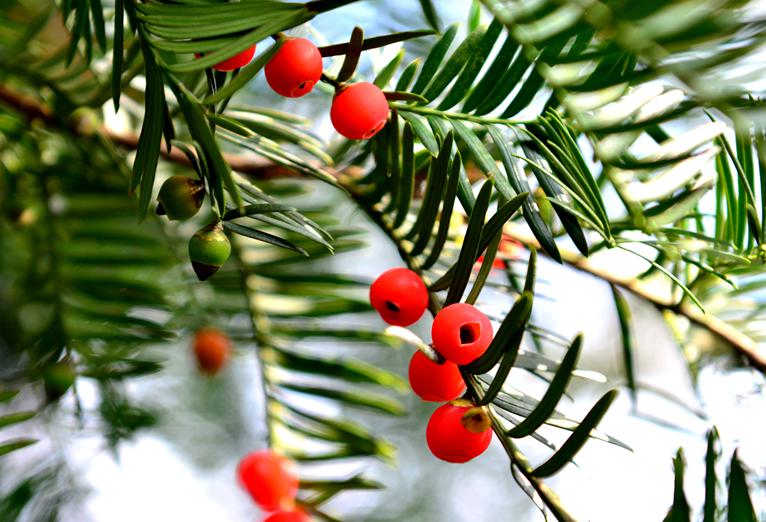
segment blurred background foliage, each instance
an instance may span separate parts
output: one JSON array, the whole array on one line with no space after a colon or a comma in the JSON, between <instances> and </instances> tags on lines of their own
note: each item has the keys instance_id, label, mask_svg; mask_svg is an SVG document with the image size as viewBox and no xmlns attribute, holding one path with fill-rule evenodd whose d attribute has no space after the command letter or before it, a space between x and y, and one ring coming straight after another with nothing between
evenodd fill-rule
<instances>
[{"instance_id":1,"label":"blurred background foliage","mask_svg":"<svg viewBox=\"0 0 766 522\"><path fill-rule=\"evenodd\" d=\"M765 33L759 1L613 2L516 1L448 2L243 2L246 12L221 2L200 2L216 15L200 19L181 15L188 3L81 0L0 0L0 520L252 519L256 512L236 489L232 470L243 453L270 444L301 462L301 502L320 520L396 520L584 518L600 520L684 520L764 520L762 427L752 422L763 409L763 344L764 142L758 62ZM380 270L403 263L421 272L433 292L432 312L455 300L474 302L494 320L497 337L489 357L467 371L469 394L492 405L496 441L489 456L461 469L431 462L422 442L428 407L411 399L402 376L412 347L428 340L426 319L409 333L385 329L369 312L365 289ZM384 40L358 56L359 30L338 56L324 60L328 74L375 82L396 99L387 129L366 143L334 140L325 116L333 90L324 84L299 102L274 98L257 74L273 50L265 40L253 64L228 76L206 70L215 58L190 59L195 52L234 53L281 30L309 36L320 45L348 42L355 25ZM233 257L209 283L197 283L186 258L186 243L196 228L222 216L233 245ZM210 201L192 222L171 223L152 214L159 182L176 173L199 176L206 184ZM232 367L215 380L197 375L186 349L192 332L203 325L227 330L237 348ZM595 440L567 467L589 437ZM603 428L593 430L613 402Z\"/></svg>"}]
</instances>

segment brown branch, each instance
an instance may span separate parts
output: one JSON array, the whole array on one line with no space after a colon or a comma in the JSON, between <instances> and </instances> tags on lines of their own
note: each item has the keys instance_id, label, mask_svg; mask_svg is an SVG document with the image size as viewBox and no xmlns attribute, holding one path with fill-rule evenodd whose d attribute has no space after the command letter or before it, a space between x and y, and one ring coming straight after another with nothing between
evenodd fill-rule
<instances>
[{"instance_id":1,"label":"brown branch","mask_svg":"<svg viewBox=\"0 0 766 522\"><path fill-rule=\"evenodd\" d=\"M724 321L710 314L706 314L695 307L679 303L668 297L659 296L634 279L620 278L605 270L595 267L585 258L572 252L562 251L562 257L565 263L578 270L618 286L651 303L660 310L668 310L687 318L691 322L704 328L745 356L751 364L761 371L766 373L766 354L759 350L755 342ZM52 110L33 97L14 90L5 85L0 84L0 99L32 120L40 119L52 125L67 126L71 131L81 135L93 134L94 130L78 120L64 123L58 120ZM235 171L252 176L258 179L269 179L300 176L297 172L273 163L269 160L255 155L240 155L224 154L225 159ZM138 136L132 133L123 134L103 126L96 130L118 145L128 150L135 150L138 145ZM540 251L544 252L537 240L517 227L508 226L508 232L512 237L528 246L533 246ZM163 143L161 153L167 160L190 166L189 160L181 151L174 149L168 151Z\"/></svg>"},{"instance_id":2,"label":"brown branch","mask_svg":"<svg viewBox=\"0 0 766 522\"><path fill-rule=\"evenodd\" d=\"M712 334L731 346L738 352L745 356L751 364L761 371L766 373L766 355L751 338L743 334L729 324L715 316L704 312L697 307L675 301L670 296L664 297L647 289L645 285L633 278L621 278L606 270L596 267L586 258L572 252L561 250L562 259L568 265L580 271L620 287L651 303L660 310L668 310L686 318L691 322L706 329ZM506 226L504 232L513 238L529 247L533 246L540 252L545 253L538 241L530 234L524 232L520 227Z\"/></svg>"}]
</instances>

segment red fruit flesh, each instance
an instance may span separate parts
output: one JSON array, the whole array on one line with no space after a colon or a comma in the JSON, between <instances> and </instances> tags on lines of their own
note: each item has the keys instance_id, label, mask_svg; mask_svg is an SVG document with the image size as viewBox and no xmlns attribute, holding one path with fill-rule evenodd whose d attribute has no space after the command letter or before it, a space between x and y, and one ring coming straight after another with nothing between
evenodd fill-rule
<instances>
[{"instance_id":1,"label":"red fruit flesh","mask_svg":"<svg viewBox=\"0 0 766 522\"><path fill-rule=\"evenodd\" d=\"M370 288L369 296L371 304L378 312L383 320L389 324L400 326L408 326L416 322L424 313L428 305L429 296L427 288L420 277L414 272L405 268L395 268L387 271L380 275L373 283Z\"/></svg>"},{"instance_id":2,"label":"red fruit flesh","mask_svg":"<svg viewBox=\"0 0 766 522\"><path fill-rule=\"evenodd\" d=\"M390 110L384 92L372 83L363 82L350 85L341 90L334 98L331 109L331 120L336 130L345 137L353 140L370 139L385 126Z\"/></svg>"},{"instance_id":3,"label":"red fruit flesh","mask_svg":"<svg viewBox=\"0 0 766 522\"><path fill-rule=\"evenodd\" d=\"M468 364L482 355L488 348L493 338L493 332L491 322L485 315L472 305L464 303L456 303L442 309L436 316L432 325L432 339L435 349L448 360L460 365Z\"/></svg>"},{"instance_id":4,"label":"red fruit flesh","mask_svg":"<svg viewBox=\"0 0 766 522\"><path fill-rule=\"evenodd\" d=\"M213 69L223 72L232 71L243 67L250 63L255 54L256 47L255 45L225 60L213 65ZM202 54L195 54L198 59Z\"/></svg>"},{"instance_id":5,"label":"red fruit flesh","mask_svg":"<svg viewBox=\"0 0 766 522\"><path fill-rule=\"evenodd\" d=\"M272 514L265 518L262 522L310 522L310 517L303 511L299 509L296 509L291 511L279 511Z\"/></svg>"},{"instance_id":6,"label":"red fruit flesh","mask_svg":"<svg viewBox=\"0 0 766 522\"><path fill-rule=\"evenodd\" d=\"M458 398L465 392L466 386L457 365L448 361L441 364L432 361L421 352L416 350L411 360L409 367L409 379L411 387L416 394L424 400L437 402L448 401Z\"/></svg>"},{"instance_id":7,"label":"red fruit flesh","mask_svg":"<svg viewBox=\"0 0 766 522\"><path fill-rule=\"evenodd\" d=\"M321 76L323 67L321 54L316 46L307 39L297 38L287 40L265 66L265 74L267 81L273 90L284 97L300 97L311 91Z\"/></svg>"},{"instance_id":8,"label":"red fruit flesh","mask_svg":"<svg viewBox=\"0 0 766 522\"><path fill-rule=\"evenodd\" d=\"M426 431L426 438L429 449L439 459L452 463L464 463L482 454L490 445L492 437L492 430L488 428L480 433L471 432L463 425L463 417L472 407L471 405L459 406L449 403L438 407L430 418Z\"/></svg>"},{"instance_id":9,"label":"red fruit flesh","mask_svg":"<svg viewBox=\"0 0 766 522\"><path fill-rule=\"evenodd\" d=\"M241 484L259 506L266 511L272 511L284 508L291 508L297 494L299 481L292 461L285 457L270 450L261 450L249 454L241 460L237 470L237 474Z\"/></svg>"},{"instance_id":10,"label":"red fruit flesh","mask_svg":"<svg viewBox=\"0 0 766 522\"><path fill-rule=\"evenodd\" d=\"M215 329L202 329L197 331L194 338L193 349L199 369L209 375L213 375L219 372L222 367L226 364L230 357L231 351L231 343L229 337L224 333Z\"/></svg>"}]
</instances>

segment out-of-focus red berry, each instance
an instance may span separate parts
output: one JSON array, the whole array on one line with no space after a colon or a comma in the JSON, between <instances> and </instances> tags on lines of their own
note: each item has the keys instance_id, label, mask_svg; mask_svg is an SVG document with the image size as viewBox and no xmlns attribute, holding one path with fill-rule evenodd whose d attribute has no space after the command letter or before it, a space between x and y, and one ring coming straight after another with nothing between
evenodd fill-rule
<instances>
[{"instance_id":1,"label":"out-of-focus red berry","mask_svg":"<svg viewBox=\"0 0 766 522\"><path fill-rule=\"evenodd\" d=\"M437 314L432 325L432 341L435 349L446 359L460 365L468 364L482 355L488 348L493 338L493 332L491 322L485 315L472 305L464 303L455 303L444 308Z\"/></svg>"},{"instance_id":2,"label":"out-of-focus red berry","mask_svg":"<svg viewBox=\"0 0 766 522\"><path fill-rule=\"evenodd\" d=\"M429 449L439 459L452 463L464 463L482 454L489 447L492 437L491 422L484 409L473 406L470 402L461 400L443 405L436 409L429 420L426 432L426 438Z\"/></svg>"},{"instance_id":3,"label":"out-of-focus red berry","mask_svg":"<svg viewBox=\"0 0 766 522\"><path fill-rule=\"evenodd\" d=\"M499 245L498 254L493 261L492 268L497 269L504 269L505 267L503 260L514 261L520 258L524 249L523 244L507 235L508 234L503 234L501 241ZM484 256L482 255L477 260L475 267L476 271L479 269L484 260Z\"/></svg>"},{"instance_id":4,"label":"out-of-focus red berry","mask_svg":"<svg viewBox=\"0 0 766 522\"><path fill-rule=\"evenodd\" d=\"M229 337L224 333L216 329L200 329L195 334L193 345L193 351L196 358L199 369L204 372L210 375L216 375L229 359L231 352L231 343Z\"/></svg>"},{"instance_id":5,"label":"out-of-focus red berry","mask_svg":"<svg viewBox=\"0 0 766 522\"><path fill-rule=\"evenodd\" d=\"M273 511L284 508L291 509L297 494L299 482L294 463L289 459L269 449L249 453L240 461L237 471L237 475L241 484L259 506L266 511Z\"/></svg>"},{"instance_id":6,"label":"out-of-focus red berry","mask_svg":"<svg viewBox=\"0 0 766 522\"><path fill-rule=\"evenodd\" d=\"M449 361L440 364L431 360L419 350L414 353L409 365L409 380L412 390L425 401L434 401L438 402L449 401L457 398L465 392L466 386L457 365Z\"/></svg>"},{"instance_id":7,"label":"out-of-focus red berry","mask_svg":"<svg viewBox=\"0 0 766 522\"><path fill-rule=\"evenodd\" d=\"M382 90L372 83L362 82L349 85L335 95L331 109L331 120L336 130L350 140L370 139L385 126L390 111L388 103Z\"/></svg>"},{"instance_id":8,"label":"out-of-focus red berry","mask_svg":"<svg viewBox=\"0 0 766 522\"><path fill-rule=\"evenodd\" d=\"M311 520L309 516L302 510L297 508L290 511L281 510L267 516L262 522L310 522Z\"/></svg>"},{"instance_id":9,"label":"out-of-focus red berry","mask_svg":"<svg viewBox=\"0 0 766 522\"><path fill-rule=\"evenodd\" d=\"M323 66L320 51L311 41L303 38L294 38L286 40L276 53L265 66L265 76L268 83L274 91L283 96L293 98L302 96L311 91L321 77Z\"/></svg>"},{"instance_id":10,"label":"out-of-focus red berry","mask_svg":"<svg viewBox=\"0 0 766 522\"><path fill-rule=\"evenodd\" d=\"M243 67L249 64L255 54L256 49L256 45L253 46L223 61L213 65L213 69L223 72L232 71ZM198 58L202 56L201 54L197 53L194 55Z\"/></svg>"},{"instance_id":11,"label":"out-of-focus red berry","mask_svg":"<svg viewBox=\"0 0 766 522\"><path fill-rule=\"evenodd\" d=\"M370 303L378 312L384 321L390 324L400 326L408 326L416 322L424 313L428 305L429 296L427 288L418 274L406 268L394 268L383 273L372 283L369 293Z\"/></svg>"}]
</instances>

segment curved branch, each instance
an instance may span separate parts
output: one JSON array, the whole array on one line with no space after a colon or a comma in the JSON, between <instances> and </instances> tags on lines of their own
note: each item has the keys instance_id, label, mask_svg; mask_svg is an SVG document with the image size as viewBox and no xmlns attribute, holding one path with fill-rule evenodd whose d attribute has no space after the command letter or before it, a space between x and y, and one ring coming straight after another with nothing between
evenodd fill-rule
<instances>
[{"instance_id":1,"label":"curved branch","mask_svg":"<svg viewBox=\"0 0 766 522\"><path fill-rule=\"evenodd\" d=\"M753 366L766 373L766 356L753 340L722 320L710 314L706 314L693 307L678 303L650 291L635 280L622 278L594 266L586 259L577 254L563 251L562 256L565 263L578 270L618 286L651 303L660 310L668 310L686 318L728 344L736 351L743 355ZM0 83L0 99L31 119L40 119L54 126L68 126L70 131L82 135L97 132L127 150L136 150L138 143L138 135L119 133L103 125L96 130L90 129L76 121L65 125L56 119L51 109L34 98L18 92ZM256 155L241 155L223 154L226 160L234 170L258 179L272 179L286 177L300 177L300 174ZM528 247L533 246L544 253L536 239L516 228L506 227L511 236ZM188 158L176 148L168 152L163 143L161 153L168 161L190 166ZM334 171L333 174L341 178L344 173Z\"/></svg>"}]
</instances>

